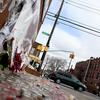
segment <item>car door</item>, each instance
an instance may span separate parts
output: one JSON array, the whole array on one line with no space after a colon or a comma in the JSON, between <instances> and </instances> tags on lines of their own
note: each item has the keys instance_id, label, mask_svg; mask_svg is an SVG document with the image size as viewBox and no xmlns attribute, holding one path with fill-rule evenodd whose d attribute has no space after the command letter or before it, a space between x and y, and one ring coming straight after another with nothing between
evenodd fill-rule
<instances>
[{"instance_id":1,"label":"car door","mask_svg":"<svg viewBox=\"0 0 100 100\"><path fill-rule=\"evenodd\" d=\"M67 73L64 73L64 75L63 82L68 85L71 85L72 79L71 80L71 75Z\"/></svg>"},{"instance_id":2,"label":"car door","mask_svg":"<svg viewBox=\"0 0 100 100\"><path fill-rule=\"evenodd\" d=\"M66 81L67 79L65 78L67 78L65 74L66 73L63 73L62 78L62 83L68 84L68 81Z\"/></svg>"},{"instance_id":3,"label":"car door","mask_svg":"<svg viewBox=\"0 0 100 100\"><path fill-rule=\"evenodd\" d=\"M80 82L75 76L72 76L72 84L73 82L72 86L74 87L78 87Z\"/></svg>"},{"instance_id":4,"label":"car door","mask_svg":"<svg viewBox=\"0 0 100 100\"><path fill-rule=\"evenodd\" d=\"M61 80L62 84L65 78L64 77L64 73L62 72L57 72L56 78Z\"/></svg>"}]
</instances>

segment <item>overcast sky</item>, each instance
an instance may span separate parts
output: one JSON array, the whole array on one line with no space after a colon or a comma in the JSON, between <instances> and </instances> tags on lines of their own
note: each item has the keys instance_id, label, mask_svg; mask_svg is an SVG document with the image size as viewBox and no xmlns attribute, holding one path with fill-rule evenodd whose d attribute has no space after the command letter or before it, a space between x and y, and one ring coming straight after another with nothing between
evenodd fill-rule
<instances>
[{"instance_id":1,"label":"overcast sky","mask_svg":"<svg viewBox=\"0 0 100 100\"><path fill-rule=\"evenodd\" d=\"M74 51L75 53L75 58L72 63L73 64L75 65L76 62L89 59L91 56L94 57L100 57L100 47L99 45L100 41L100 37L97 37L90 34L89 33L78 30L69 26L62 25L61 23L58 23L53 34L50 44L50 50L63 50ZM63 8L61 12L61 16L63 16L82 23L88 25L97 29L100 30L100 0L64 0L68 2L69 3L64 3ZM43 24L36 40L37 41L45 45L47 41L48 37L48 36L42 34L42 31L44 31L50 34L52 27L54 22L46 18ZM52 3L49 10L51 12L57 13L59 6L61 2L61 0L52 0ZM61 52L51 52L53 53L47 52L49 53L59 57L61 57L69 61L69 53ZM98 33L91 31L85 30L87 29L80 28L81 29L100 36L100 33ZM65 24L70 25L75 27L77 26L67 23ZM76 27L78 28L80 27Z\"/></svg>"}]
</instances>

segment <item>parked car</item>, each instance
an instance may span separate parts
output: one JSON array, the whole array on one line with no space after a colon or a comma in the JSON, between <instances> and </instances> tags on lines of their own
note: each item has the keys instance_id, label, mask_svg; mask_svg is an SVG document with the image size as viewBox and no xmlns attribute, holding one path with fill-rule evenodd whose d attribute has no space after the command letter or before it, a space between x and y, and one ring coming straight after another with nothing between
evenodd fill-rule
<instances>
[{"instance_id":1,"label":"parked car","mask_svg":"<svg viewBox=\"0 0 100 100\"><path fill-rule=\"evenodd\" d=\"M75 90L79 90L81 93L81 91L85 91L87 87L82 83L74 76L71 74L67 72L60 71L56 71L56 72L49 74L48 77L53 80L57 83L60 84L58 83L63 83L67 85L72 86Z\"/></svg>"}]
</instances>

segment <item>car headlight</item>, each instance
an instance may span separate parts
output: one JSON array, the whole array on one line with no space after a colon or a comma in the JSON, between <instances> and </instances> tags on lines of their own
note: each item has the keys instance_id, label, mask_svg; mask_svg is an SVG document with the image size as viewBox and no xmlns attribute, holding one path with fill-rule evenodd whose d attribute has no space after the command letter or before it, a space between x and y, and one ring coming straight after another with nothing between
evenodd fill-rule
<instances>
[{"instance_id":1,"label":"car headlight","mask_svg":"<svg viewBox=\"0 0 100 100\"><path fill-rule=\"evenodd\" d=\"M86 85L82 85L86 88L87 88Z\"/></svg>"}]
</instances>

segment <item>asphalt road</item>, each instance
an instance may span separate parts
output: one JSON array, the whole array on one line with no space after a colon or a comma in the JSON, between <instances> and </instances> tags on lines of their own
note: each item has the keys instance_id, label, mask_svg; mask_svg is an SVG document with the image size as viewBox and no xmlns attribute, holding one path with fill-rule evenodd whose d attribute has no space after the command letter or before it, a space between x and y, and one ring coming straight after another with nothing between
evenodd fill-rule
<instances>
[{"instance_id":1,"label":"asphalt road","mask_svg":"<svg viewBox=\"0 0 100 100\"><path fill-rule=\"evenodd\" d=\"M100 100L100 97L99 97L95 95L85 91L86 92L81 92L77 91L70 87L62 84L60 86L63 91L67 93L65 94L71 94L77 98L77 100Z\"/></svg>"}]
</instances>

